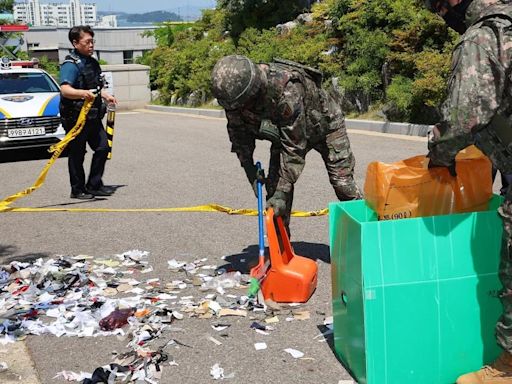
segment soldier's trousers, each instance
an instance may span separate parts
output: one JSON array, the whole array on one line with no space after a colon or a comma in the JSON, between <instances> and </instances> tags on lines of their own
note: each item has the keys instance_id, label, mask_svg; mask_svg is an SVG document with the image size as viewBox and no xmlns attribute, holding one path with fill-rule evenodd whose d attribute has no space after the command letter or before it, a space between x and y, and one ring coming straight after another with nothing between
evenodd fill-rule
<instances>
[{"instance_id":1,"label":"soldier's trousers","mask_svg":"<svg viewBox=\"0 0 512 384\"><path fill-rule=\"evenodd\" d=\"M512 186L509 186L505 197L505 201L498 210L503 222L503 230L501 250L501 256L499 270L499 277L503 286L500 292L500 298L503 308L503 312L496 325L496 336L499 345L505 350L512 353Z\"/></svg>"},{"instance_id":2,"label":"soldier's trousers","mask_svg":"<svg viewBox=\"0 0 512 384\"><path fill-rule=\"evenodd\" d=\"M307 148L307 152L313 149L320 153L324 162L329 178L331 184L339 200L342 201L361 199L362 195L354 180L353 175L355 164L355 159L351 149L347 133L343 127L327 135L325 139ZM267 195L267 200L274 194L279 180L280 156L280 148L272 144L271 151L271 155L266 187ZM289 234L289 226L294 190L292 185L286 204L286 214L282 217Z\"/></svg>"}]
</instances>

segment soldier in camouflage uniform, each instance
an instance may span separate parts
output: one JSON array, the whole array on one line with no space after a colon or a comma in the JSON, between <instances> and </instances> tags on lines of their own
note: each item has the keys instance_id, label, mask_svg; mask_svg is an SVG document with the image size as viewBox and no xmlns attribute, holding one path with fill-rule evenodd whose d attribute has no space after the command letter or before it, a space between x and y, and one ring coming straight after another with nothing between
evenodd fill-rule
<instances>
[{"instance_id":1,"label":"soldier in camouflage uniform","mask_svg":"<svg viewBox=\"0 0 512 384\"><path fill-rule=\"evenodd\" d=\"M448 85L448 96L442 107L442 119L434 130L434 138L429 143L430 166L450 166L453 172L454 160L457 152L470 144L475 143L491 160L494 166L504 174L512 174L512 89L511 85L512 61L512 6L505 0L427 0L428 7L443 17L449 26L463 35L453 51L451 73ZM503 233L499 274L503 287L500 296L503 307L503 312L496 326L497 343L505 350L495 362L479 371L463 375L457 380L457 384L477 384L512 383L512 189L509 187L499 213L503 221Z\"/></svg>"},{"instance_id":2,"label":"soldier in camouflage uniform","mask_svg":"<svg viewBox=\"0 0 512 384\"><path fill-rule=\"evenodd\" d=\"M361 198L361 194L353 178L355 160L351 150L345 126L344 117L339 105L333 99L321 86L321 73L315 69L303 66L297 63L280 60L267 64L255 64L245 56L234 55L225 57L218 61L212 72L213 94L225 109L228 121L227 128L232 147L232 152L236 153L249 181L256 193L258 176L253 157L256 140L271 140L271 152L268 176L265 181L267 196L267 207L273 207L276 215L282 216L288 229L294 190L294 185L304 168L306 154L312 149L317 150L323 158L331 183L338 198L343 201Z\"/></svg>"}]
</instances>

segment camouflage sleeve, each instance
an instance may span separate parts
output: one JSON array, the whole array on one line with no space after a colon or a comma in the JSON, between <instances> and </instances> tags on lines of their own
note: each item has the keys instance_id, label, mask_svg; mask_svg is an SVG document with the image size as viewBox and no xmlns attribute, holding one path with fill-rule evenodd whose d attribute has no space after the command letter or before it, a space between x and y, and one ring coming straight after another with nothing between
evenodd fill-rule
<instances>
[{"instance_id":1,"label":"camouflage sleeve","mask_svg":"<svg viewBox=\"0 0 512 384\"><path fill-rule=\"evenodd\" d=\"M280 169L279 170L280 179L278 183L277 190L285 192L289 192L304 168L307 142L306 133L306 127L305 110L303 102L304 96L304 90L302 84L293 82L289 82L286 86L280 99L277 103L278 121L275 122L279 128L282 148L281 149Z\"/></svg>"},{"instance_id":2,"label":"camouflage sleeve","mask_svg":"<svg viewBox=\"0 0 512 384\"><path fill-rule=\"evenodd\" d=\"M504 89L504 73L501 65L492 52L499 52L495 34L490 30L481 28L470 32L453 52L451 73L448 85L448 96L441 108L442 120L437 126L440 136L436 137L429 143L430 156L438 165L448 165L452 163L458 151L473 143L473 139L471 134L486 126L490 121L498 109Z\"/></svg>"},{"instance_id":3,"label":"camouflage sleeve","mask_svg":"<svg viewBox=\"0 0 512 384\"><path fill-rule=\"evenodd\" d=\"M227 129L229 138L232 144L231 151L237 155L242 166L254 163L253 159L253 155L255 148L255 136L246 129L240 115L237 111L226 111L226 116L228 120Z\"/></svg>"}]
</instances>

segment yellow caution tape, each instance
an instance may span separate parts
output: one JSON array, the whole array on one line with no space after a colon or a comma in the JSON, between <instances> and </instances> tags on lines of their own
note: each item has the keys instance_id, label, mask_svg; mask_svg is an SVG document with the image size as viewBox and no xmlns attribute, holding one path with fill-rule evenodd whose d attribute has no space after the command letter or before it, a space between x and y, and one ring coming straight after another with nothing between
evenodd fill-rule
<instances>
[{"instance_id":1,"label":"yellow caution tape","mask_svg":"<svg viewBox=\"0 0 512 384\"><path fill-rule=\"evenodd\" d=\"M50 158L45 166L32 186L24 190L10 196L0 201L0 211L4 211L9 208L9 205L13 202L21 198L30 194L42 186L46 178L48 172L50 168L66 147L70 141L74 139L81 131L85 123L87 114L92 106L92 101L86 100L81 110L75 125L60 142L50 147L49 152L53 153L52 157Z\"/></svg>"},{"instance_id":2,"label":"yellow caution tape","mask_svg":"<svg viewBox=\"0 0 512 384\"><path fill-rule=\"evenodd\" d=\"M132 209L128 208L54 208L37 208L0 206L0 212L85 212L89 213L134 212L214 212L219 212L234 215L257 216L258 214L257 210L253 209L235 209L215 204L208 204L210 205L205 205L186 207L162 208L136 208ZM292 211L291 215L295 217L305 217L322 216L328 214L328 208L316 211Z\"/></svg>"},{"instance_id":3,"label":"yellow caution tape","mask_svg":"<svg viewBox=\"0 0 512 384\"><path fill-rule=\"evenodd\" d=\"M49 152L54 153L45 166L32 186L24 190L10 196L0 201L0 212L87 212L91 213L104 212L220 212L232 215L258 216L257 210L251 209L235 209L216 204L212 204L188 207L162 208L117 209L115 208L41 208L19 207L10 207L11 203L21 198L30 194L42 186L46 178L48 171L66 147L81 131L85 123L87 114L92 106L92 101L86 100L80 112L79 116L75 125L60 142L50 147ZM328 209L324 209L317 211L292 211L291 215L297 217L303 217L322 216L328 214Z\"/></svg>"}]
</instances>

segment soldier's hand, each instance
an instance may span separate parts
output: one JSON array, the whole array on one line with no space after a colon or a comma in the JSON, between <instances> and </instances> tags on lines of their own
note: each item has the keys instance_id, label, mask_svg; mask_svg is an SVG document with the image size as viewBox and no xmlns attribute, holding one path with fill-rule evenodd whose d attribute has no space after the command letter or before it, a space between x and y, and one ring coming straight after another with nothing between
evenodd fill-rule
<instances>
[{"instance_id":1,"label":"soldier's hand","mask_svg":"<svg viewBox=\"0 0 512 384\"><path fill-rule=\"evenodd\" d=\"M258 183L262 183L262 189L266 182L265 174L263 169L260 169L256 171L255 179L252 183L253 190L256 197L258 197Z\"/></svg>"},{"instance_id":2,"label":"soldier's hand","mask_svg":"<svg viewBox=\"0 0 512 384\"><path fill-rule=\"evenodd\" d=\"M455 160L448 164L444 164L440 162L436 161L436 159L432 157L433 156L430 152L427 156L429 159L428 167L429 169L442 167L446 167L452 177L457 177Z\"/></svg>"},{"instance_id":3,"label":"soldier's hand","mask_svg":"<svg viewBox=\"0 0 512 384\"><path fill-rule=\"evenodd\" d=\"M275 217L276 216L282 216L286 215L286 210L287 196L285 192L280 191L276 191L272 197L267 201L266 208L269 209L269 208L273 208Z\"/></svg>"},{"instance_id":4,"label":"soldier's hand","mask_svg":"<svg viewBox=\"0 0 512 384\"><path fill-rule=\"evenodd\" d=\"M243 165L244 170L253 190L256 197L258 197L258 194L257 183L260 182L264 185L266 181L265 177L264 172L261 168L259 171L255 164L245 164L247 165Z\"/></svg>"}]
</instances>

